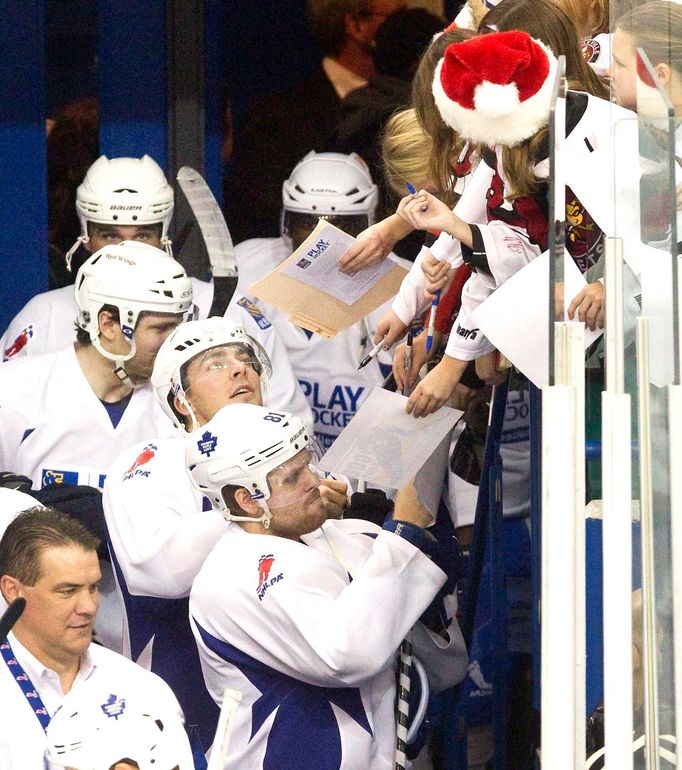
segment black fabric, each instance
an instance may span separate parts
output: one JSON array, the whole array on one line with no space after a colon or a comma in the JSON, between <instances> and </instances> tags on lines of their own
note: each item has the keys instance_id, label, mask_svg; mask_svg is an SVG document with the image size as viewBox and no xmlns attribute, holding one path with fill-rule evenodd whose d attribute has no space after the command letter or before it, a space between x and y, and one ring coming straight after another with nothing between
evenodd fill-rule
<instances>
[{"instance_id":1,"label":"black fabric","mask_svg":"<svg viewBox=\"0 0 682 770\"><path fill-rule=\"evenodd\" d=\"M350 507L344 512L344 518L354 518L369 521L378 525L382 526L387 517L391 514L393 507L392 501L388 499L383 491L378 489L369 488L364 492L355 492L351 497Z\"/></svg>"},{"instance_id":2,"label":"black fabric","mask_svg":"<svg viewBox=\"0 0 682 770\"><path fill-rule=\"evenodd\" d=\"M461 246L463 261L473 269L491 274L484 243L479 227L475 225L470 225L472 236L473 246L469 247L462 242Z\"/></svg>"},{"instance_id":3,"label":"black fabric","mask_svg":"<svg viewBox=\"0 0 682 770\"><path fill-rule=\"evenodd\" d=\"M43 505L52 507L77 519L93 534L100 539L100 546L97 552L100 559L110 561L109 553L106 546L104 516L102 502L102 495L99 489L83 485L51 484L39 490L31 490L27 492Z\"/></svg>"},{"instance_id":4,"label":"black fabric","mask_svg":"<svg viewBox=\"0 0 682 770\"><path fill-rule=\"evenodd\" d=\"M0 472L0 487L2 487L18 491L29 494L31 493L32 482L31 479L23 475L20 475L10 471L3 472Z\"/></svg>"},{"instance_id":5,"label":"black fabric","mask_svg":"<svg viewBox=\"0 0 682 770\"><path fill-rule=\"evenodd\" d=\"M282 205L282 186L296 165L310 150L326 151L340 115L340 99L321 66L315 73L302 82L288 89L276 91L254 100L249 106L235 146L233 171L225 177L224 198L224 214L235 244L253 237L279 237L279 222Z\"/></svg>"}]
</instances>

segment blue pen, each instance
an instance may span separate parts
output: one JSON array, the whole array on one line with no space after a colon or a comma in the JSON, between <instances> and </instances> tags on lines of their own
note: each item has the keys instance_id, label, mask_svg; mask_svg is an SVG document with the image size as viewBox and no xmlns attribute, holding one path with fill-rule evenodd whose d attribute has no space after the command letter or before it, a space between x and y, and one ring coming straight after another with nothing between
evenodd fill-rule
<instances>
[{"instance_id":1,"label":"blue pen","mask_svg":"<svg viewBox=\"0 0 682 770\"><path fill-rule=\"evenodd\" d=\"M416 188L409 182L407 182L406 186L409 193L413 195L417 192Z\"/></svg>"},{"instance_id":2,"label":"blue pen","mask_svg":"<svg viewBox=\"0 0 682 770\"><path fill-rule=\"evenodd\" d=\"M441 294L441 290L440 289L435 292L431 305L431 310L427 329L426 348L426 352L430 353L432 347L435 328L435 322Z\"/></svg>"}]
</instances>

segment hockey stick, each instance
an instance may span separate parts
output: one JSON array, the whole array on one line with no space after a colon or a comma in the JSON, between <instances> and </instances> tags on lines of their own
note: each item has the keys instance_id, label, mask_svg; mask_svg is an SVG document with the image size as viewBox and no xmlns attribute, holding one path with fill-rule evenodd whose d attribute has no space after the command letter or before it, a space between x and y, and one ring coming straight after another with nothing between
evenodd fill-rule
<instances>
[{"instance_id":1,"label":"hockey stick","mask_svg":"<svg viewBox=\"0 0 682 770\"><path fill-rule=\"evenodd\" d=\"M400 645L400 656L398 668L397 685L396 724L395 770L405 770L407 766L407 758L406 754L409 713L409 702L412 667L412 646L409 632Z\"/></svg>"},{"instance_id":2,"label":"hockey stick","mask_svg":"<svg viewBox=\"0 0 682 770\"><path fill-rule=\"evenodd\" d=\"M234 720L242 697L241 691L229 688L226 688L223 693L223 699L215 736L211 750L207 770L222 770L228 752Z\"/></svg>"},{"instance_id":3,"label":"hockey stick","mask_svg":"<svg viewBox=\"0 0 682 770\"><path fill-rule=\"evenodd\" d=\"M4 640L9 632L22 614L26 605L26 601L23 597L19 597L11 603L0 619L0 640Z\"/></svg>"},{"instance_id":4,"label":"hockey stick","mask_svg":"<svg viewBox=\"0 0 682 770\"><path fill-rule=\"evenodd\" d=\"M197 171L187 165L178 170L177 180L196 219L204 241L211 265L214 288L213 300L209 316L223 315L234 293L237 283L237 267L233 243L222 212L205 180Z\"/></svg>"}]
</instances>

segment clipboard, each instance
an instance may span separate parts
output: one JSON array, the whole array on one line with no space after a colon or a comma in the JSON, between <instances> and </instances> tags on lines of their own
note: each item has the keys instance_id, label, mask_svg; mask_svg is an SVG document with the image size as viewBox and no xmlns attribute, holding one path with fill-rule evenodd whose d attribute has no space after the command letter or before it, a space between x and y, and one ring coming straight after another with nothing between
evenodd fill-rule
<instances>
[{"instance_id":1,"label":"clipboard","mask_svg":"<svg viewBox=\"0 0 682 770\"><path fill-rule=\"evenodd\" d=\"M330 251L326 258L338 259L356 239L340 230L325 220L320 220L308 238L285 260L272 271L251 285L247 291L283 311L292 323L328 339L359 321L396 294L404 277L409 272L393 261L389 270L374 283L353 304L346 304L319 286L313 286L283 272L304 260L309 261L324 233L333 233L336 249Z\"/></svg>"}]
</instances>

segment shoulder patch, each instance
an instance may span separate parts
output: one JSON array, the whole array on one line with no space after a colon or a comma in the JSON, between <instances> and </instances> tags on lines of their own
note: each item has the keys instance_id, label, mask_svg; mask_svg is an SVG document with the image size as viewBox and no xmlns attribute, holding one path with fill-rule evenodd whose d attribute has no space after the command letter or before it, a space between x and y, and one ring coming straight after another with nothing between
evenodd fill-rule
<instances>
[{"instance_id":1,"label":"shoulder patch","mask_svg":"<svg viewBox=\"0 0 682 770\"><path fill-rule=\"evenodd\" d=\"M70 471L54 469L49 469L43 468L41 476L41 489L47 486L63 484L72 485L77 485L79 475L77 471Z\"/></svg>"},{"instance_id":2,"label":"shoulder patch","mask_svg":"<svg viewBox=\"0 0 682 770\"><path fill-rule=\"evenodd\" d=\"M271 323L267 319L255 303L251 302L247 297L243 297L238 300L237 304L244 308L255 321L259 327L264 330L271 327Z\"/></svg>"},{"instance_id":3,"label":"shoulder patch","mask_svg":"<svg viewBox=\"0 0 682 770\"><path fill-rule=\"evenodd\" d=\"M257 594L259 601L262 601L268 588L285 577L282 573L274 574L270 577L275 558L273 554L267 554L260 557L258 563L258 577Z\"/></svg>"},{"instance_id":4,"label":"shoulder patch","mask_svg":"<svg viewBox=\"0 0 682 770\"><path fill-rule=\"evenodd\" d=\"M581 48L583 58L589 65L595 62L599 59L601 52L601 43L595 39L587 39L582 41Z\"/></svg>"},{"instance_id":5,"label":"shoulder patch","mask_svg":"<svg viewBox=\"0 0 682 770\"><path fill-rule=\"evenodd\" d=\"M22 329L10 346L3 351L3 360L6 361L19 353L23 348L27 346L34 333L34 328L33 324L30 324L23 329Z\"/></svg>"},{"instance_id":6,"label":"shoulder patch","mask_svg":"<svg viewBox=\"0 0 682 770\"><path fill-rule=\"evenodd\" d=\"M149 469L141 467L149 463L155 456L158 449L156 445L150 443L145 446L132 464L123 475L123 481L129 480L137 476L149 477L151 472Z\"/></svg>"}]
</instances>

